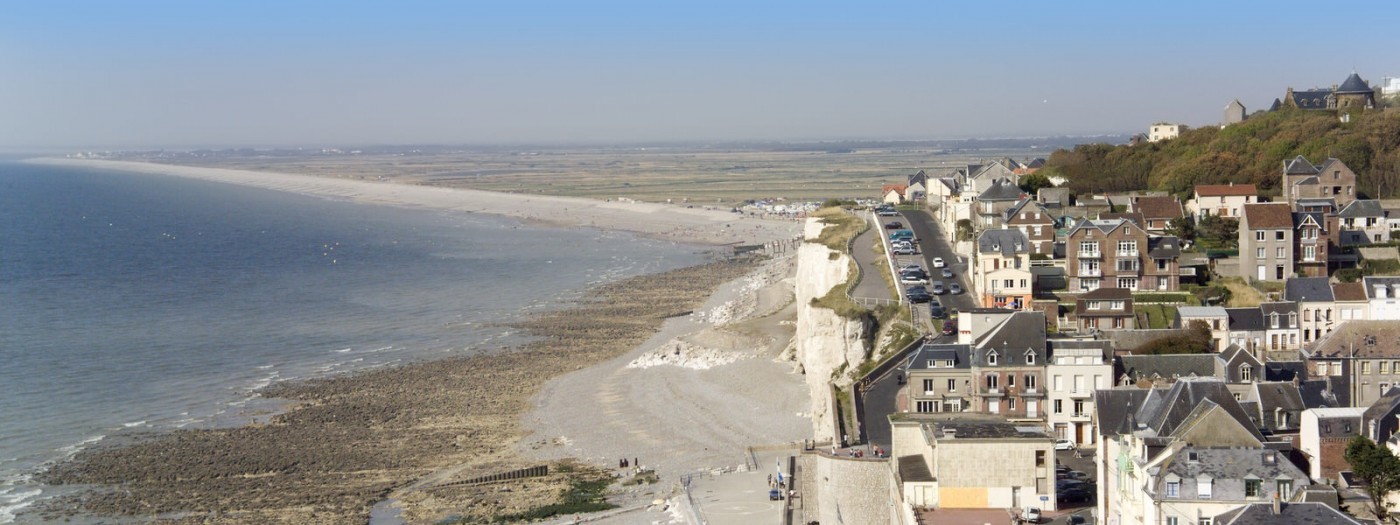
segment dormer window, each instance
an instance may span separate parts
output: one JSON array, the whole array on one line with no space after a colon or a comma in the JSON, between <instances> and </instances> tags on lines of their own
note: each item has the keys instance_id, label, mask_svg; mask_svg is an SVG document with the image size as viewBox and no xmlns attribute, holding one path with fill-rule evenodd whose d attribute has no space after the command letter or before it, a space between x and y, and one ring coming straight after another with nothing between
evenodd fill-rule
<instances>
[{"instance_id":1,"label":"dormer window","mask_svg":"<svg viewBox=\"0 0 1400 525\"><path fill-rule=\"evenodd\" d=\"M944 367L949 368L955 367L954 366L954 360L945 360L944 363Z\"/></svg>"},{"instance_id":2,"label":"dormer window","mask_svg":"<svg viewBox=\"0 0 1400 525\"><path fill-rule=\"evenodd\" d=\"M994 366L998 365L998 354L994 351L990 351L987 356L987 361L989 365Z\"/></svg>"},{"instance_id":3,"label":"dormer window","mask_svg":"<svg viewBox=\"0 0 1400 525\"><path fill-rule=\"evenodd\" d=\"M1252 381L1252 367L1248 364L1239 366L1239 377L1242 382L1248 382Z\"/></svg>"},{"instance_id":4,"label":"dormer window","mask_svg":"<svg viewBox=\"0 0 1400 525\"><path fill-rule=\"evenodd\" d=\"M1034 351L1028 351L1025 355L1026 365L1034 365L1036 362L1036 357Z\"/></svg>"},{"instance_id":5,"label":"dormer window","mask_svg":"<svg viewBox=\"0 0 1400 525\"><path fill-rule=\"evenodd\" d=\"M1270 313L1270 320L1271 328L1275 329L1279 328L1279 319L1277 313Z\"/></svg>"}]
</instances>

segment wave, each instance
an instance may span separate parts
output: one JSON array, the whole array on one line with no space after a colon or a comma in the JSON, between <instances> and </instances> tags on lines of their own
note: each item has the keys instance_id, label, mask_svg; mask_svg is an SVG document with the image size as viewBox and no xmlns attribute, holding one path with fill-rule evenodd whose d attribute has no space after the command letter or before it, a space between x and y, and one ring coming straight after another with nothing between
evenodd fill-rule
<instances>
[{"instance_id":1,"label":"wave","mask_svg":"<svg viewBox=\"0 0 1400 525\"><path fill-rule=\"evenodd\" d=\"M125 423L124 422L122 426L126 428L131 428L141 426L146 426L148 422L145 420L140 420L137 421Z\"/></svg>"},{"instance_id":2,"label":"wave","mask_svg":"<svg viewBox=\"0 0 1400 525\"><path fill-rule=\"evenodd\" d=\"M0 492L0 524L13 522L21 510L34 504L42 493L41 489L30 487L15 487Z\"/></svg>"}]
</instances>

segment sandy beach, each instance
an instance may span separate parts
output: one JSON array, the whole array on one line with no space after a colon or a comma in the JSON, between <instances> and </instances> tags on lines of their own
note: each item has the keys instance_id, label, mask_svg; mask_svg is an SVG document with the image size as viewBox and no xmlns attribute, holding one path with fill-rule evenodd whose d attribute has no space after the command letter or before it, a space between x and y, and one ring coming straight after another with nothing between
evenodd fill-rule
<instances>
[{"instance_id":1,"label":"sandy beach","mask_svg":"<svg viewBox=\"0 0 1400 525\"><path fill-rule=\"evenodd\" d=\"M44 474L46 483L94 485L97 489L50 503L39 512L46 518L159 515L180 523L363 523L372 505L389 498L408 523L437 523L452 515L473 523L546 505L577 480L599 475L625 481L636 471L615 468L623 456L660 475L658 480L611 486L609 500L627 510L604 521L618 523L673 522L678 516L651 502L675 497L680 474L736 468L745 463L744 447L788 443L810 437L806 388L786 355L792 339L794 258L788 252L758 263L716 263L599 285L573 307L513 323L538 341L485 356L447 359L272 387L263 394L295 402L293 409L266 422L233 429L184 430L118 446L98 446ZM370 203L490 213L557 224L617 229L686 242L755 244L792 238L800 223L743 219L728 213L663 205L600 202L215 169L58 159L34 161L188 177ZM553 465L552 475L511 485L442 489L443 484L543 464Z\"/></svg>"},{"instance_id":2,"label":"sandy beach","mask_svg":"<svg viewBox=\"0 0 1400 525\"><path fill-rule=\"evenodd\" d=\"M31 163L107 169L190 178L373 204L416 207L496 215L555 225L633 232L651 237L686 242L716 245L731 244L754 244L793 239L800 230L800 222L761 219L744 216L728 211L678 205L535 195L525 195L385 182L376 182L283 173L169 165L140 162L58 158L37 158L26 160Z\"/></svg>"}]
</instances>

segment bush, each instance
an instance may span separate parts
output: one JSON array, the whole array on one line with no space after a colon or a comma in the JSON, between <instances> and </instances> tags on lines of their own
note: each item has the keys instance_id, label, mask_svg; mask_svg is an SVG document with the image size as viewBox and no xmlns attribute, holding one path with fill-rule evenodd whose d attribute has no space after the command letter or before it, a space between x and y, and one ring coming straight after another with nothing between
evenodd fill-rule
<instances>
[{"instance_id":1,"label":"bush","mask_svg":"<svg viewBox=\"0 0 1400 525\"><path fill-rule=\"evenodd\" d=\"M1335 276L1340 282L1349 283L1359 281L1363 274L1362 270L1355 268L1348 268L1344 269L1341 269L1335 272Z\"/></svg>"},{"instance_id":2,"label":"bush","mask_svg":"<svg viewBox=\"0 0 1400 525\"><path fill-rule=\"evenodd\" d=\"M1137 293L1132 296L1133 300L1137 303L1184 303L1189 302L1190 293L1180 292L1160 292L1158 293Z\"/></svg>"},{"instance_id":3,"label":"bush","mask_svg":"<svg viewBox=\"0 0 1400 525\"><path fill-rule=\"evenodd\" d=\"M1215 348L1212 342L1211 332L1208 325L1200 320L1192 322L1187 332L1183 334L1176 334L1162 337L1144 344L1133 351L1134 354L1201 354L1213 352Z\"/></svg>"}]
</instances>

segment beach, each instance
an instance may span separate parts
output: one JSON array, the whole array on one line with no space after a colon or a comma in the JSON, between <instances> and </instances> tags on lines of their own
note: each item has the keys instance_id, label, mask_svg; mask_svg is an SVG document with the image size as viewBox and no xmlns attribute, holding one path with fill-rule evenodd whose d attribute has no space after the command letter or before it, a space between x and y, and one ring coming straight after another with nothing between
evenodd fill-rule
<instances>
[{"instance_id":1,"label":"beach","mask_svg":"<svg viewBox=\"0 0 1400 525\"><path fill-rule=\"evenodd\" d=\"M506 193L281 173L172 165L141 162L59 158L37 158L25 161L40 164L97 168L199 179L366 203L490 214L555 225L631 232L656 238L714 245L737 244L760 244L794 239L800 228L798 223L748 217L729 211L669 204Z\"/></svg>"},{"instance_id":2,"label":"beach","mask_svg":"<svg viewBox=\"0 0 1400 525\"><path fill-rule=\"evenodd\" d=\"M179 523L334 523L367 521L371 507L388 499L409 523L434 523L453 515L472 522L535 508L553 501L578 476L627 477L636 471L615 469L624 456L659 474L659 479L615 489L610 499L632 512L616 519L653 521L670 519L650 502L672 497L678 475L693 471L731 468L744 464L744 449L808 438L805 390L791 363L781 358L791 338L792 257L780 252L768 261L720 262L598 285L575 304L511 323L536 338L532 343L480 356L442 359L310 381L275 384L261 394L291 401L288 412L244 427L179 431L95 447L43 474L49 484L93 484L96 489L51 502L40 511L46 520L77 516L159 516ZM456 190L257 173L137 164L144 173L176 175L368 203L490 213L555 224L616 229L684 242L761 244L790 238L798 224L742 218L727 213L680 207L504 195ZM508 486L443 487L453 482L539 465L553 466L552 474ZM42 162L131 170L130 164L59 160ZM551 217L552 206L575 211Z\"/></svg>"}]
</instances>

